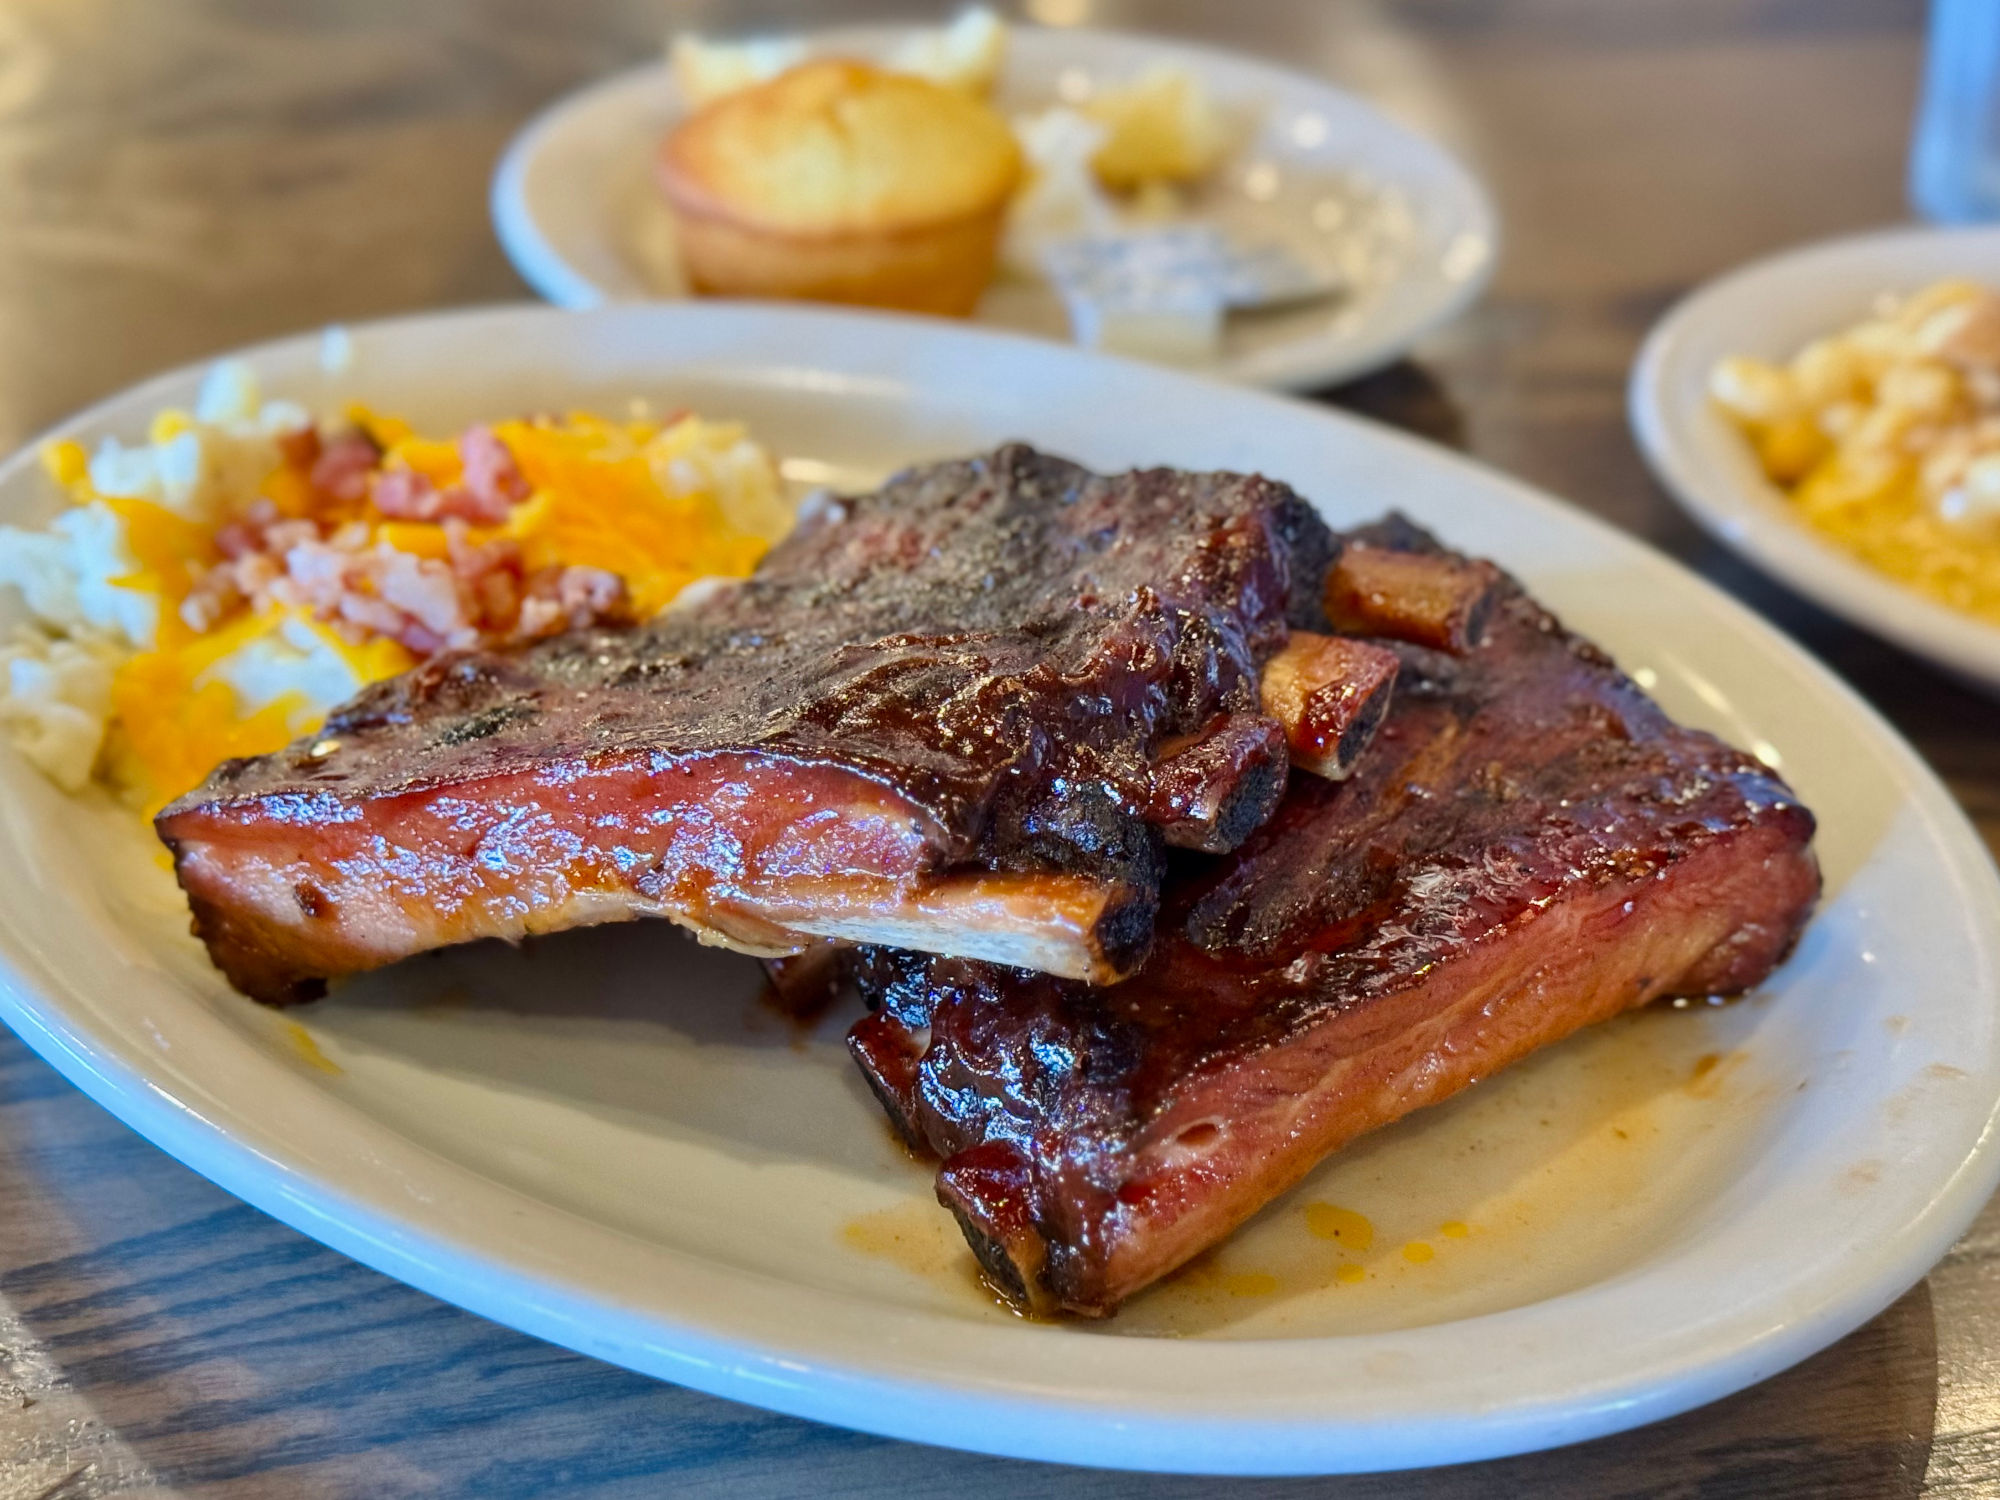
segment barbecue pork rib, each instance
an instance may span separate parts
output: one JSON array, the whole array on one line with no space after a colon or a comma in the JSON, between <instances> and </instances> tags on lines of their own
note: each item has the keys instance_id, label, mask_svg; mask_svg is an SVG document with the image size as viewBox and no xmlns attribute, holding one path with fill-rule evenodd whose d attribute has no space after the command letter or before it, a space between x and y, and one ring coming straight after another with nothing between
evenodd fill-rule
<instances>
[{"instance_id":1,"label":"barbecue pork rib","mask_svg":"<svg viewBox=\"0 0 2000 1500\"><path fill-rule=\"evenodd\" d=\"M444 945L643 915L672 917L712 942L777 955L819 936L957 953L1103 982L1136 966L1151 942L1165 844L1231 849L1274 809L1287 777L1286 734L1260 702L1260 668L1320 614L1332 538L1310 508L1286 487L1257 477L1150 470L1106 478L1016 444L987 456L908 470L877 493L817 506L748 580L690 591L683 606L636 630L590 629L518 649L446 653L357 697L315 734L274 755L226 763L156 820L214 961L240 990L273 1003L311 997L327 978ZM1378 719L1387 679L1377 659L1355 693L1321 690L1323 704L1372 694Z\"/></svg>"},{"instance_id":2,"label":"barbecue pork rib","mask_svg":"<svg viewBox=\"0 0 2000 1500\"><path fill-rule=\"evenodd\" d=\"M1593 646L1565 631L1505 576L1480 564L1486 643L1453 653L1404 643L1396 697L1372 748L1344 783L1294 776L1280 810L1233 856L1179 872L1164 896L1158 939L1144 968L1123 984L1096 988L985 963L868 948L855 957L856 976L873 1009L849 1043L894 1122L912 1144L943 1159L937 1185L994 1285L1027 1309L1100 1315L1220 1239L1342 1143L1434 1101L1583 1026L1663 996L1734 993L1761 981L1792 946L1819 893L1811 816L1770 771L1707 734L1677 727ZM1361 545L1466 566L1403 523L1373 528Z\"/></svg>"}]
</instances>

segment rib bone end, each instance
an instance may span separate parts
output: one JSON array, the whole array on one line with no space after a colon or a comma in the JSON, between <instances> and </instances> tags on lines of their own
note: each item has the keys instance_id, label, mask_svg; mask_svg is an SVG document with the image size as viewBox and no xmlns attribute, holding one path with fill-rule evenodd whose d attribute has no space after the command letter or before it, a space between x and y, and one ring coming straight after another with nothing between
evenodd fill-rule
<instances>
[{"instance_id":1,"label":"rib bone end","mask_svg":"<svg viewBox=\"0 0 2000 1500\"><path fill-rule=\"evenodd\" d=\"M1439 553L1399 551L1363 543L1351 543L1327 575L1324 601L1326 616L1337 630L1404 641L1461 655L1484 640L1503 576L1493 564Z\"/></svg>"},{"instance_id":2,"label":"rib bone end","mask_svg":"<svg viewBox=\"0 0 2000 1500\"><path fill-rule=\"evenodd\" d=\"M1284 649L1266 663L1260 690L1265 711L1284 726L1293 765L1335 781L1350 774L1386 714L1399 664L1393 652L1368 642L1295 631Z\"/></svg>"},{"instance_id":3,"label":"rib bone end","mask_svg":"<svg viewBox=\"0 0 2000 1500\"><path fill-rule=\"evenodd\" d=\"M1061 1307L1045 1277L1048 1243L1035 1223L1036 1201L1032 1169L1015 1146L1003 1140L989 1140L959 1153L947 1160L937 1179L937 1198L955 1216L991 1287L1011 1304L1032 1316L1053 1316Z\"/></svg>"},{"instance_id":4,"label":"rib bone end","mask_svg":"<svg viewBox=\"0 0 2000 1500\"><path fill-rule=\"evenodd\" d=\"M1169 845L1209 853L1226 853L1236 848L1274 812L1285 788L1289 763L1285 728L1270 718L1246 714L1220 718L1199 734L1166 743L1154 764L1149 817Z\"/></svg>"}]
</instances>

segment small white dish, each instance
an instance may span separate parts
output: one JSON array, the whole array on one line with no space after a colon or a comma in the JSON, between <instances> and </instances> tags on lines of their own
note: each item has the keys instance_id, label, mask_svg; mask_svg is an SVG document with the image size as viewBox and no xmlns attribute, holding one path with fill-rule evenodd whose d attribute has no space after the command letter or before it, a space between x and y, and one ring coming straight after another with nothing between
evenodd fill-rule
<instances>
[{"instance_id":1,"label":"small white dish","mask_svg":"<svg viewBox=\"0 0 2000 1500\"><path fill-rule=\"evenodd\" d=\"M1011 118L1169 62L1198 73L1222 106L1250 126L1248 138L1201 193L1201 215L1251 243L1280 242L1345 281L1351 290L1329 298L1230 318L1220 355L1187 368L1233 382L1287 389L1323 387L1388 364L1475 299L1489 277L1499 248L1496 216L1480 184L1449 154L1352 95L1315 78L1215 49L1119 33L1017 26L993 102ZM518 271L538 293L566 308L687 295L674 252L672 221L653 182L652 163L659 140L683 111L670 71L659 63L613 76L559 100L524 127L503 156L492 185L491 207L497 234ZM1061 301L1045 283L1002 276L983 300L976 322L1068 341ZM908 27L872 26L809 33L813 52L883 57L911 33Z\"/></svg>"},{"instance_id":2,"label":"small white dish","mask_svg":"<svg viewBox=\"0 0 2000 1500\"><path fill-rule=\"evenodd\" d=\"M843 1014L802 1035L756 1006L757 966L644 923L431 956L349 984L313 1007L272 1013L229 991L187 931L187 910L144 826L102 798L71 800L0 748L0 1019L128 1125L239 1196L348 1254L471 1310L598 1357L746 1402L919 1441L1063 1462L1223 1473L1302 1473L1450 1463L1574 1441L1664 1417L1768 1376L1854 1329L1920 1278L1993 1190L2000 1077L2000 882L1982 845L1930 770L1853 692L1759 618L1655 552L1572 508L1435 447L1338 413L1135 364L938 321L739 304L683 302L570 313L523 307L435 315L354 328L350 369L325 373L316 336L248 351L268 392L325 411L356 399L437 430L520 410L621 409L630 397L746 419L802 482L865 483L890 467L1024 437L1105 470L1146 463L1257 469L1292 482L1339 525L1398 508L1468 551L1496 556L1687 720L1713 728L1779 766L1820 818L1826 897L1798 952L1759 994L1727 1007L1653 1012L1579 1037L1336 1155L1187 1276L1097 1326L1026 1324L982 1296L926 1170L897 1149L841 1043ZM144 383L61 425L59 437L139 436L158 407L191 402L199 370ZM31 450L0 464L0 521L35 521L57 504ZM1376 1231L1348 1282L1305 1208L1320 1201L1365 1214Z\"/></svg>"},{"instance_id":3,"label":"small white dish","mask_svg":"<svg viewBox=\"0 0 2000 1500\"><path fill-rule=\"evenodd\" d=\"M1670 310L1651 331L1632 370L1628 412L1640 445L1657 477L1698 522L1720 541L1826 609L1990 691L2000 691L2000 627L1949 608L1867 566L1799 520L1785 494L1764 477L1749 443L1707 396L1708 375L1718 360L1734 353L1785 362L1810 340L1858 321L1884 293L1906 294L1944 277L1966 277L2000 284L2000 227L1951 229L1912 227L1836 239L1766 258L1705 283Z\"/></svg>"}]
</instances>

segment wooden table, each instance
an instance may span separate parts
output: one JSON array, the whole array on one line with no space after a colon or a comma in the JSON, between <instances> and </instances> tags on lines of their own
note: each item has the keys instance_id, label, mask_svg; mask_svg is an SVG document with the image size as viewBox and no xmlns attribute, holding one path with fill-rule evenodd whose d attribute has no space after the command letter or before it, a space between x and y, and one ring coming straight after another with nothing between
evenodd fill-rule
<instances>
[{"instance_id":1,"label":"wooden table","mask_svg":"<svg viewBox=\"0 0 2000 1500\"><path fill-rule=\"evenodd\" d=\"M1927 1281L1854 1337L1762 1387L1660 1426L1553 1454L1422 1475L1236 1484L1051 1469L928 1450L764 1414L590 1362L481 1321L368 1271L235 1202L128 1132L0 1033L0 1500L142 1492L224 1496L1003 1495L1670 1496L2000 1495L2000 1209L1992 1209ZM1773 616L1852 680L1930 757L1988 836L2000 838L2000 708L1779 591L1705 542L1645 474L1622 415L1626 367L1647 324L1689 284L1768 248L1901 217L1903 156L1920 52L1920 0L1489 0L1332 4L1282 0L1031 0L1037 15L1198 35L1328 74L1446 141L1487 177L1506 220L1504 262L1486 303L1404 363L1327 398L1406 426L1561 493L1655 542ZM486 176L503 142L528 111L573 84L652 53L666 8L639 0L248 3L244 0L10 0L0 6L0 452L72 409L160 367L285 331L425 306L521 297L485 223ZM681 6L689 24L780 21L782 7Z\"/></svg>"}]
</instances>

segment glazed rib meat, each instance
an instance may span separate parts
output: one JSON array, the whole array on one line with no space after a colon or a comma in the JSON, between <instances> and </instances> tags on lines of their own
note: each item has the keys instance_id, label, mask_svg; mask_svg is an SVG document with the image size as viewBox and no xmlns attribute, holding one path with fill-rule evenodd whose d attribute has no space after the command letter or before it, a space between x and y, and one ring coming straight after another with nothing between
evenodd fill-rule
<instances>
[{"instance_id":1,"label":"glazed rib meat","mask_svg":"<svg viewBox=\"0 0 2000 1500\"><path fill-rule=\"evenodd\" d=\"M1286 783L1288 726L1260 698L1261 667L1319 615L1331 538L1310 508L1285 487L1256 477L1155 470L1104 478L1020 445L987 456L911 470L875 494L819 506L747 581L693 591L676 610L637 630L587 630L521 649L446 653L361 695L311 737L268 757L227 763L158 818L202 939L236 986L270 1002L309 997L325 979L447 944L648 914L675 918L708 939L762 955L796 951L817 936L955 953L1102 982L1131 970L1151 943L1165 845L1228 850L1270 814ZM1322 677L1362 674L1353 694L1322 682L1317 701L1382 705L1395 663L1380 653L1366 661L1312 659Z\"/></svg>"},{"instance_id":2,"label":"glazed rib meat","mask_svg":"<svg viewBox=\"0 0 2000 1500\"><path fill-rule=\"evenodd\" d=\"M1407 525L1385 524L1357 541L1371 578L1428 558L1472 581L1452 608L1426 608L1423 631L1450 651L1403 643L1397 694L1374 745L1344 783L1294 776L1282 807L1235 855L1182 870L1168 887L1153 955L1126 983L1097 988L984 963L869 948L857 958L858 977L874 1011L854 1028L850 1045L895 1122L913 1144L943 1159L937 1186L994 1283L1027 1308L1100 1315L1221 1238L1344 1142L1445 1096L1577 1028L1663 996L1733 993L1760 982L1791 947L1819 893L1811 816L1767 768L1707 734L1678 727L1591 645L1570 634L1498 571L1451 557ZM1486 615L1479 646L1455 625L1475 592Z\"/></svg>"}]
</instances>

